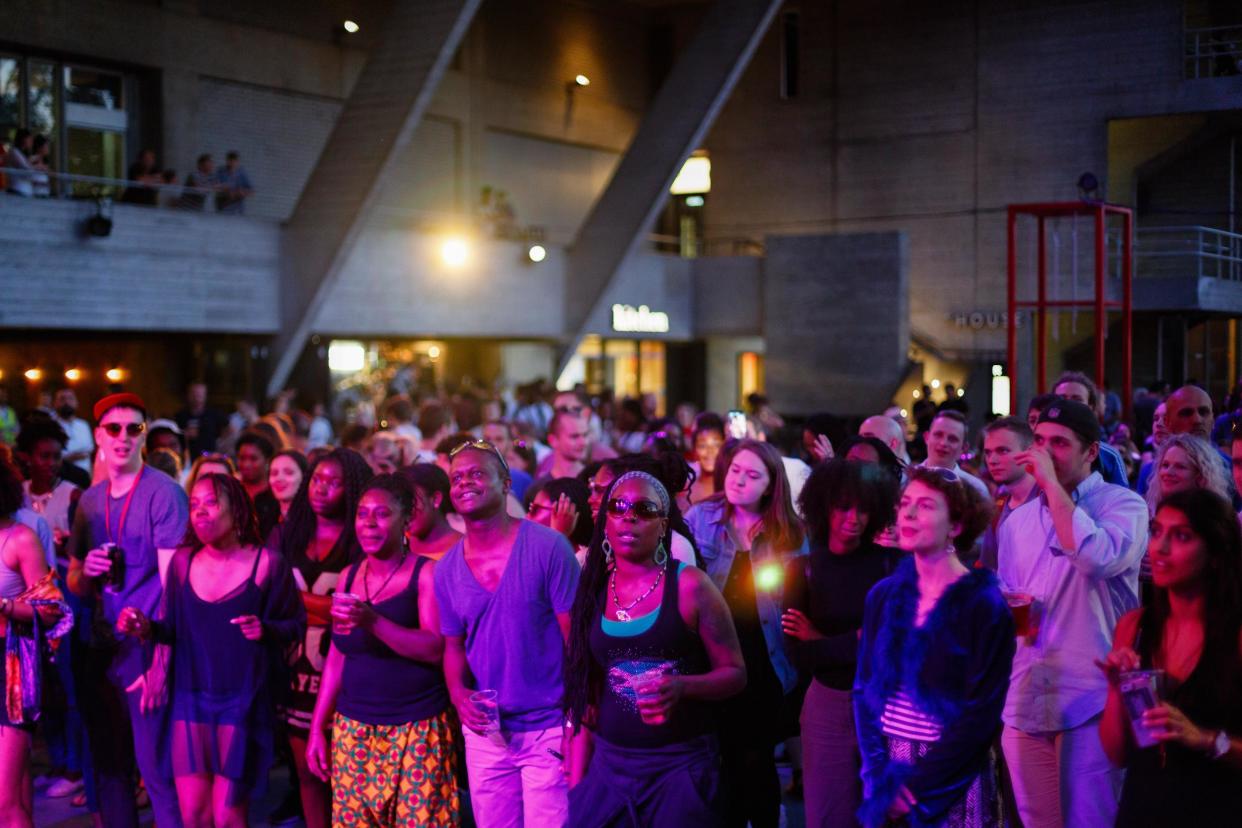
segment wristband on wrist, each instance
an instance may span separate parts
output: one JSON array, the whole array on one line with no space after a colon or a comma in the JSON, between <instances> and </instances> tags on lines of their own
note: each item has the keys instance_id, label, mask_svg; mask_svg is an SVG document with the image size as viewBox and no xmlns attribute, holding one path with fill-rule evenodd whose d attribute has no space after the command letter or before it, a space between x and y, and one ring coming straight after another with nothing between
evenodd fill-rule
<instances>
[{"instance_id":1,"label":"wristband on wrist","mask_svg":"<svg viewBox=\"0 0 1242 828\"><path fill-rule=\"evenodd\" d=\"M1230 738L1225 731L1221 730L1216 733L1209 753L1212 759L1217 760L1226 755L1232 747Z\"/></svg>"}]
</instances>

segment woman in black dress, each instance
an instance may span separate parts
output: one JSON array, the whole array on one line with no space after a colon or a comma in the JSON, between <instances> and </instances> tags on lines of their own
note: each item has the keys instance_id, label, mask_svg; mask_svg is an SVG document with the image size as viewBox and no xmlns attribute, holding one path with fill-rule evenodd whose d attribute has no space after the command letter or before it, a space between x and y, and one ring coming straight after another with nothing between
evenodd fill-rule
<instances>
[{"instance_id":1,"label":"woman in black dress","mask_svg":"<svg viewBox=\"0 0 1242 828\"><path fill-rule=\"evenodd\" d=\"M1196 489L1171 495L1161 502L1152 521L1149 548L1154 589L1153 603L1121 617L1115 633L1113 650L1101 667L1109 678L1110 690L1100 728L1102 744L1114 764L1127 767L1117 826L1237 824L1242 817L1242 532L1229 502L1208 490ZM1140 669L1161 669L1165 675L1164 700L1132 723L1119 685L1122 672ZM1135 724L1156 742L1152 747L1140 748L1133 734Z\"/></svg>"}]
</instances>

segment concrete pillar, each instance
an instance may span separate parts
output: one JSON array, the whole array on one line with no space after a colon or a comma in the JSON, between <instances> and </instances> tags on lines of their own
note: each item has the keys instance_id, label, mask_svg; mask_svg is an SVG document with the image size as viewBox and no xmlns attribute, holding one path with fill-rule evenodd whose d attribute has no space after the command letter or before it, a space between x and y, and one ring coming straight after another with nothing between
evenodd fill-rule
<instances>
[{"instance_id":1,"label":"concrete pillar","mask_svg":"<svg viewBox=\"0 0 1242 828\"><path fill-rule=\"evenodd\" d=\"M765 373L767 393L777 411L804 416L826 410L839 415L871 415L882 411L907 373L910 336L908 239L903 232L767 237L764 265L764 335L766 342Z\"/></svg>"},{"instance_id":2,"label":"concrete pillar","mask_svg":"<svg viewBox=\"0 0 1242 828\"><path fill-rule=\"evenodd\" d=\"M286 229L283 254L281 329L273 347L274 367L267 387L272 396L282 388L312 330L313 322L356 242L375 202L380 188L411 139L481 0L397 0L384 23L383 38L370 56L350 94L322 154L305 187Z\"/></svg>"}]
</instances>

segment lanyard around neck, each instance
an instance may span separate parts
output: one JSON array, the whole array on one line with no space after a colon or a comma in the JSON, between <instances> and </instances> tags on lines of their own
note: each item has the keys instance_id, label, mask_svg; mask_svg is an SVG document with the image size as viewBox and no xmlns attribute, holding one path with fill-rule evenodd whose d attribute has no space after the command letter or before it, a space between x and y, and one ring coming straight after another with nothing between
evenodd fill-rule
<instances>
[{"instance_id":1,"label":"lanyard around neck","mask_svg":"<svg viewBox=\"0 0 1242 828\"><path fill-rule=\"evenodd\" d=\"M134 494L140 482L142 475L145 470L144 464L139 471L125 498L118 524L116 536L113 536L110 521L111 507L110 503L105 503L105 530L109 541L118 545L123 534L123 530ZM111 485L109 481L108 498L111 499Z\"/></svg>"}]
</instances>

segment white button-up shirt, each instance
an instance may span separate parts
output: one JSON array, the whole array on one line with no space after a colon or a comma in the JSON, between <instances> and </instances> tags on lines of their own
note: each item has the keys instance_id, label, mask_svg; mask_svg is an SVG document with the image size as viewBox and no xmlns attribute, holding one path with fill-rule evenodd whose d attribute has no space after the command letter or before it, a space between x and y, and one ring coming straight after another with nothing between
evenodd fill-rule
<instances>
[{"instance_id":1,"label":"white button-up shirt","mask_svg":"<svg viewBox=\"0 0 1242 828\"><path fill-rule=\"evenodd\" d=\"M1009 516L999 530L999 576L1006 589L1030 593L1036 602L1032 609L1039 628L1034 640L1019 638L1003 719L1006 724L1029 733L1057 732L1081 725L1104 710L1107 691L1106 678L1093 661L1104 658L1111 649L1114 628L1121 616L1139 605L1138 572L1147 545L1149 517L1145 501L1129 489L1104 482L1099 473L1093 473L1071 494L1076 506L1073 516L1074 549L1061 548L1045 494L1026 502Z\"/></svg>"}]
</instances>

